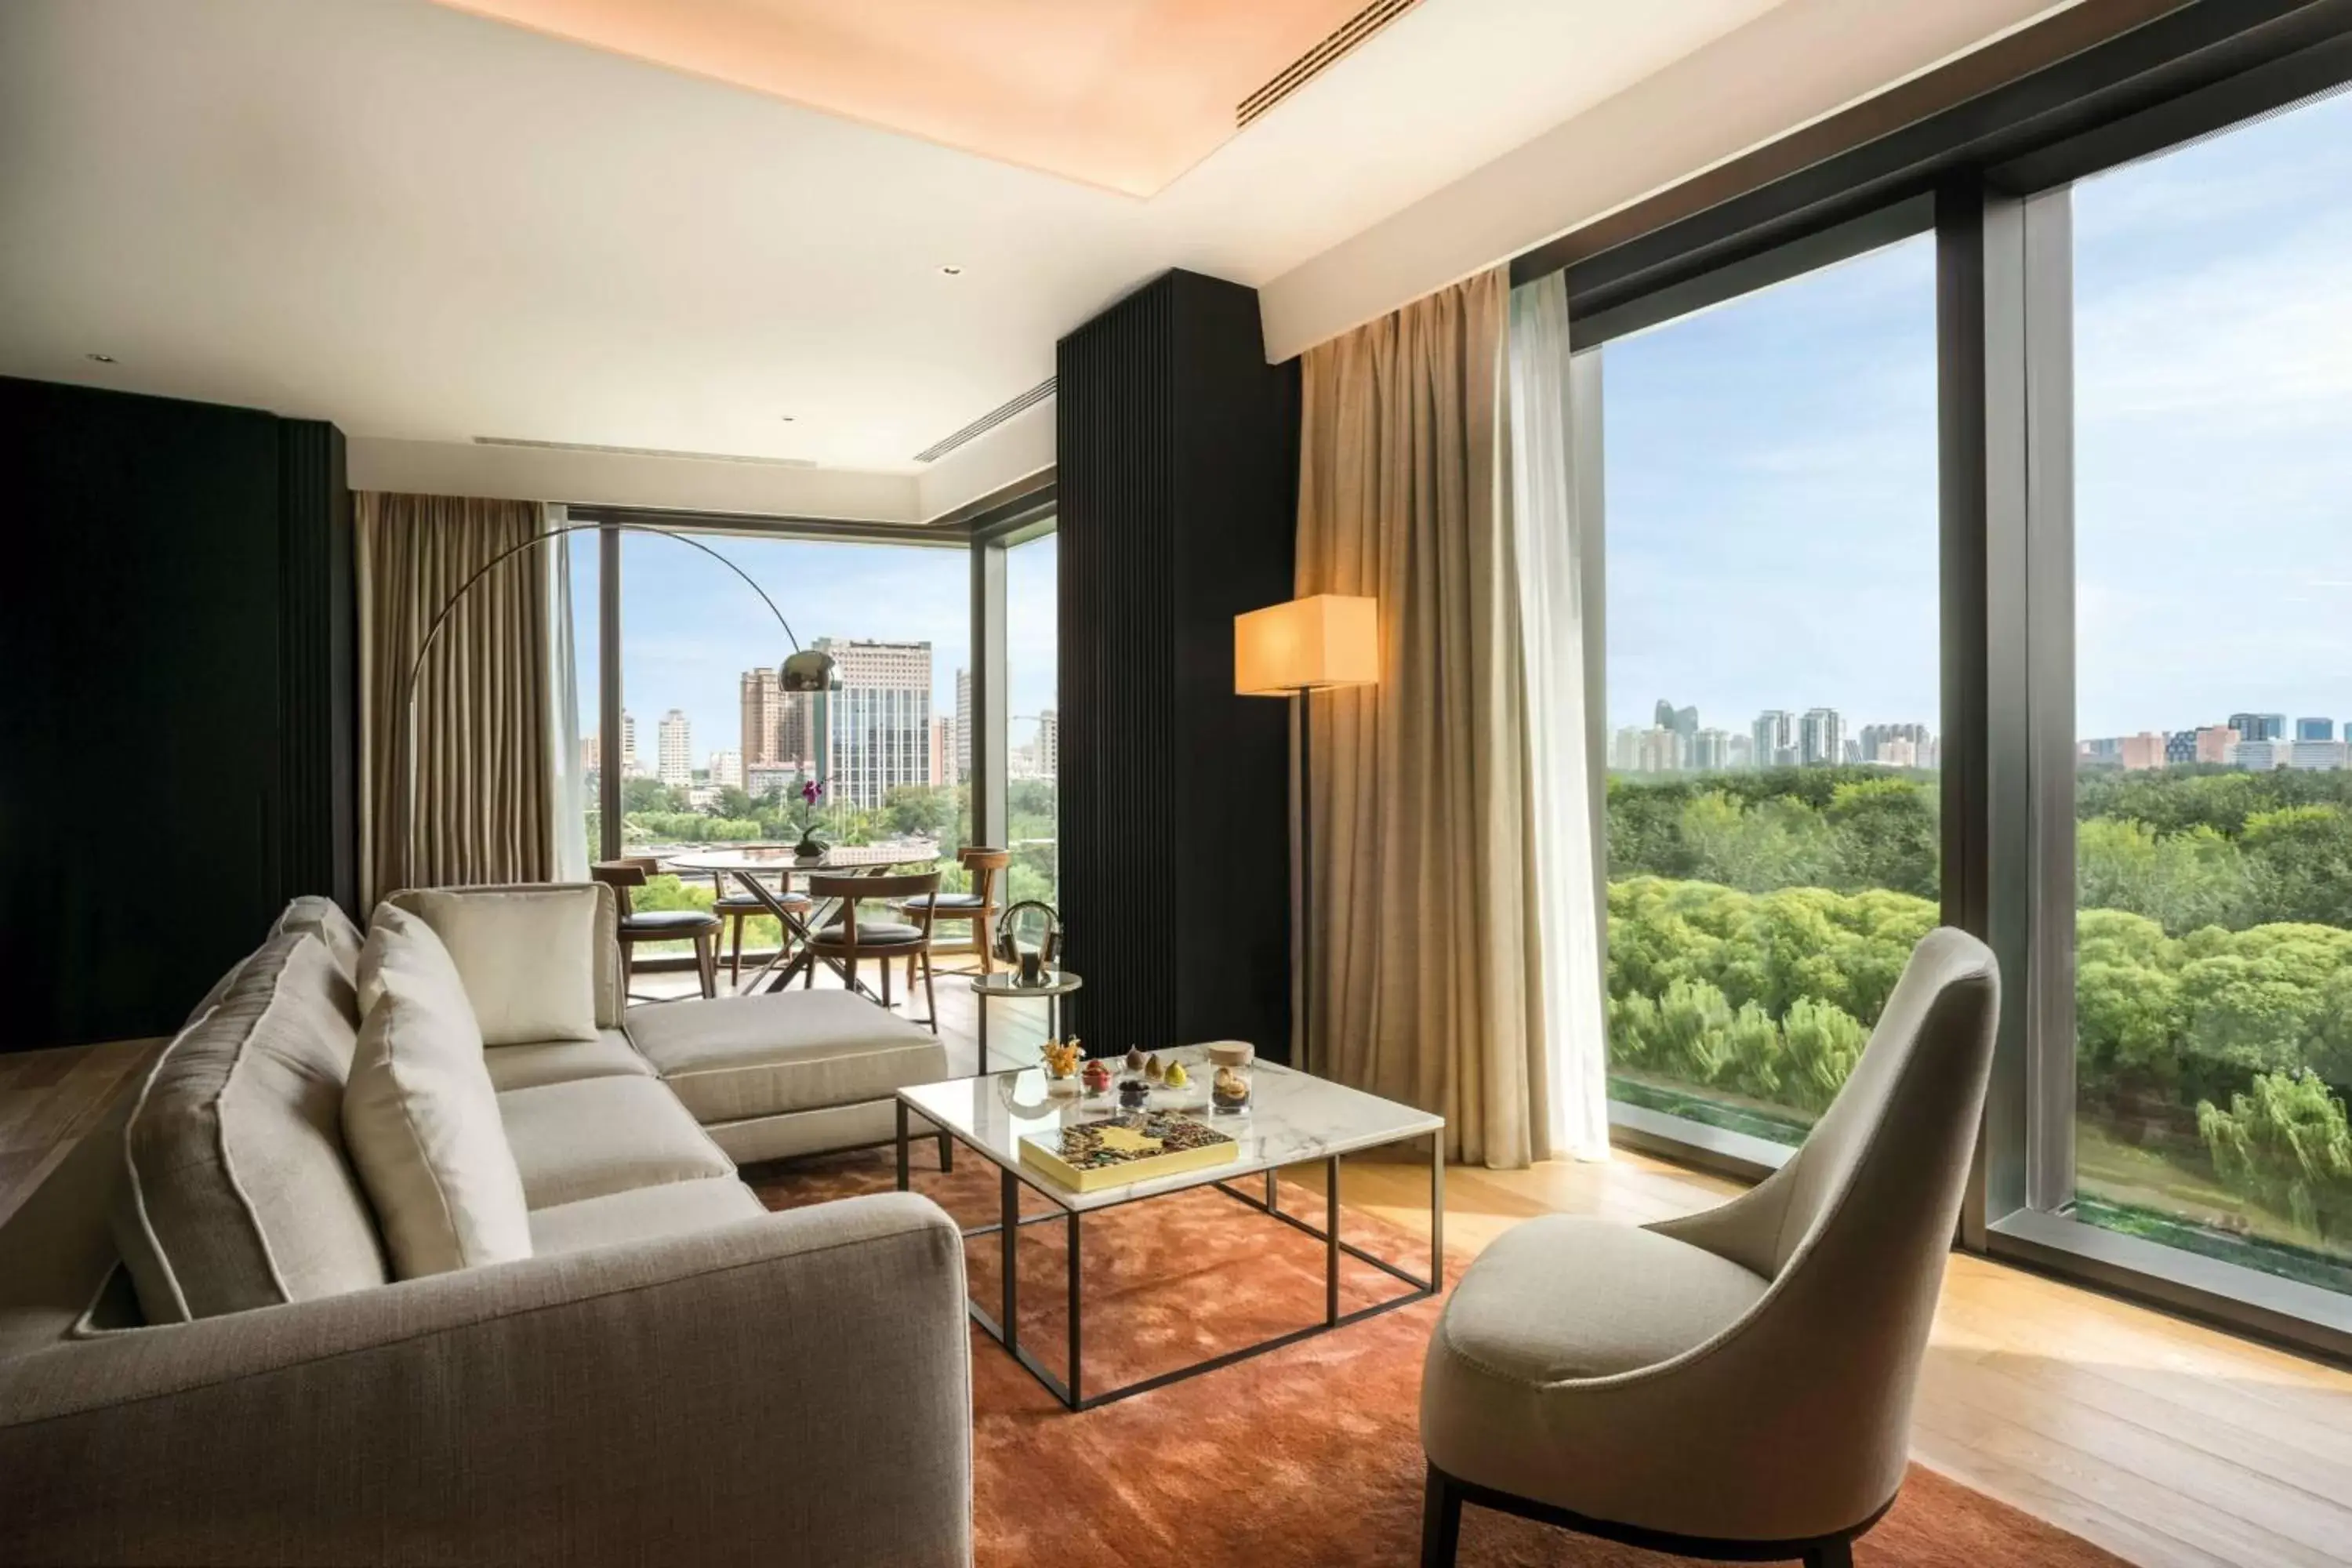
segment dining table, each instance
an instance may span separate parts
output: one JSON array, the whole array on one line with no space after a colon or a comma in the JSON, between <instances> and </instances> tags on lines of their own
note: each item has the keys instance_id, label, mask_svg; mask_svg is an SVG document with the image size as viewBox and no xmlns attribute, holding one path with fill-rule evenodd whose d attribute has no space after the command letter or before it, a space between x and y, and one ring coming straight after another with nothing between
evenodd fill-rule
<instances>
[{"instance_id":1,"label":"dining table","mask_svg":"<svg viewBox=\"0 0 2352 1568\"><path fill-rule=\"evenodd\" d=\"M678 875L710 875L722 894L730 879L779 921L783 936L778 950L738 993L743 994L782 990L803 973L817 956L809 944L813 933L834 920L843 900L824 900L802 912L784 901L793 878L815 875L877 876L903 865L933 865L939 857L936 846L920 841L827 847L821 856L800 856L792 843L747 843L701 848L660 857L665 868ZM838 959L826 955L825 960L848 987L879 1004L880 998Z\"/></svg>"}]
</instances>

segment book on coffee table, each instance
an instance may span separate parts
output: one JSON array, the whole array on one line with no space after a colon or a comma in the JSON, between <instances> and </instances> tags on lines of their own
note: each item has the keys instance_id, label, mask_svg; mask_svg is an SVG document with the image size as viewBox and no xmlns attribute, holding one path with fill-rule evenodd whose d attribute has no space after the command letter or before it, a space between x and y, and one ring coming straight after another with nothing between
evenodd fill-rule
<instances>
[{"instance_id":1,"label":"book on coffee table","mask_svg":"<svg viewBox=\"0 0 2352 1568\"><path fill-rule=\"evenodd\" d=\"M1235 1160L1239 1150L1235 1140L1202 1121L1181 1112L1146 1110L1113 1113L1067 1124L1050 1133L1023 1135L1019 1142L1022 1163L1079 1192L1150 1180Z\"/></svg>"}]
</instances>

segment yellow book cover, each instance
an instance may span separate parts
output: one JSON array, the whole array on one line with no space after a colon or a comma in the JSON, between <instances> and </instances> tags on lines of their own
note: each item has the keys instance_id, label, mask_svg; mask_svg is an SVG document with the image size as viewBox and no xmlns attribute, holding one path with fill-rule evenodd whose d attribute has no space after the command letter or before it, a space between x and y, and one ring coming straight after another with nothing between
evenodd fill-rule
<instances>
[{"instance_id":1,"label":"yellow book cover","mask_svg":"<svg viewBox=\"0 0 2352 1568\"><path fill-rule=\"evenodd\" d=\"M1193 1117L1172 1111L1133 1111L1071 1123L1052 1133L1025 1135L1021 1140L1021 1160L1063 1185L1082 1192L1155 1179L1235 1160L1239 1146L1234 1139Z\"/></svg>"}]
</instances>

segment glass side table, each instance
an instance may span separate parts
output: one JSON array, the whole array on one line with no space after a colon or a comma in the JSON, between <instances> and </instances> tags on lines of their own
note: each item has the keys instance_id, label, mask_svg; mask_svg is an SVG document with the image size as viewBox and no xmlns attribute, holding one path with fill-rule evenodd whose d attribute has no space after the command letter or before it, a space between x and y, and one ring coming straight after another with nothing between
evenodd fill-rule
<instances>
[{"instance_id":1,"label":"glass side table","mask_svg":"<svg viewBox=\"0 0 2352 1568\"><path fill-rule=\"evenodd\" d=\"M1058 1038L1061 1035L1061 998L1082 988L1083 981L1079 975L1067 970L1047 969L1042 984L1023 984L1017 970L1007 970L971 977L971 987L975 995L978 1016L978 1073L989 1074L989 1015L992 999L1044 998L1047 1003L1047 1038Z\"/></svg>"}]
</instances>

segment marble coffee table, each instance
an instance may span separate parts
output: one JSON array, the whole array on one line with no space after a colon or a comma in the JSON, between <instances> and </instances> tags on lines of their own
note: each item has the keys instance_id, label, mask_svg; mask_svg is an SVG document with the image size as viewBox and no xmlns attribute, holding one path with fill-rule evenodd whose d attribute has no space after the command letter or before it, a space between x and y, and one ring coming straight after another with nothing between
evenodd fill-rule
<instances>
[{"instance_id":1,"label":"marble coffee table","mask_svg":"<svg viewBox=\"0 0 2352 1568\"><path fill-rule=\"evenodd\" d=\"M1183 1061L1193 1082L1183 1090L1153 1090L1148 1108L1192 1111L1239 1142L1235 1160L1204 1169L1081 1194L1023 1165L1019 1140L1073 1121L1101 1117L1119 1109L1115 1096L1049 1096L1044 1072L1034 1068L902 1088L898 1090L898 1187L908 1189L910 1116L943 1131L999 1168L1000 1219L965 1231L966 1237L1002 1237L1002 1311L993 1317L976 1301L967 1304L974 1321L1071 1410L1088 1408L1225 1366L1428 1298L1443 1285L1443 1139L1433 1138L1430 1169L1431 1247L1426 1278L1344 1240L1340 1236L1339 1160L1342 1155L1441 1132L1444 1119L1301 1072L1263 1063L1254 1068L1252 1108L1238 1115L1212 1115L1206 1091L1213 1071L1202 1048L1160 1052L1161 1058ZM1315 1237L1326 1246L1326 1289L1322 1320L1235 1351L1109 1390L1087 1394L1083 1386L1082 1218L1102 1209L1209 1186L1264 1215ZM1015 1239L1022 1226L1058 1223L1067 1226L1067 1382L1038 1361L1019 1340ZM1276 1177L1282 1167L1316 1162L1325 1166L1325 1210L1320 1227L1280 1207ZM1342 1253L1392 1276L1408 1289L1374 1304L1341 1312L1339 1286ZM1024 1186L1050 1201L1053 1211L1022 1216L1019 1199ZM1252 1175L1263 1177L1263 1196L1234 1184Z\"/></svg>"}]
</instances>

